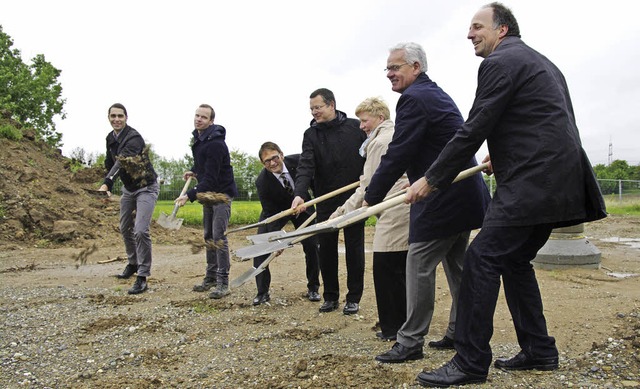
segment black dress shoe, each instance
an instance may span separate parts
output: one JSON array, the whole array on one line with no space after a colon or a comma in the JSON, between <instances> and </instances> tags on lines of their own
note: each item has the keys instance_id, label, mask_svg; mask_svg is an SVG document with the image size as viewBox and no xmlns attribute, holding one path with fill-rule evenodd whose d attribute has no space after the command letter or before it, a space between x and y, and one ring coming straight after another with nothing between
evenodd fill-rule
<instances>
[{"instance_id":1,"label":"black dress shoe","mask_svg":"<svg viewBox=\"0 0 640 389\"><path fill-rule=\"evenodd\" d=\"M351 302L347 302L344 307L343 310L343 314L345 315L349 315L356 314L359 310L359 304L357 303Z\"/></svg>"},{"instance_id":2,"label":"black dress shoe","mask_svg":"<svg viewBox=\"0 0 640 389\"><path fill-rule=\"evenodd\" d=\"M127 279L129 278L137 272L139 266L135 265L127 264L125 268L121 274L116 275L117 278L122 279Z\"/></svg>"},{"instance_id":3,"label":"black dress shoe","mask_svg":"<svg viewBox=\"0 0 640 389\"><path fill-rule=\"evenodd\" d=\"M411 360L416 360L424 358L423 350L421 345L413 347L406 347L401 344L396 342L388 352L379 355L375 357L376 360L383 363L400 363Z\"/></svg>"},{"instance_id":4,"label":"black dress shoe","mask_svg":"<svg viewBox=\"0 0 640 389\"><path fill-rule=\"evenodd\" d=\"M147 282L146 277L138 276L137 276L134 284L132 288L128 290L128 294L139 294L144 292L147 288Z\"/></svg>"},{"instance_id":5,"label":"black dress shoe","mask_svg":"<svg viewBox=\"0 0 640 389\"><path fill-rule=\"evenodd\" d=\"M339 304L338 301L335 301L325 300L319 309L319 313L320 312L324 313L333 311L337 309Z\"/></svg>"},{"instance_id":6,"label":"black dress shoe","mask_svg":"<svg viewBox=\"0 0 640 389\"><path fill-rule=\"evenodd\" d=\"M313 291L309 290L307 293L307 299L308 297L309 301L316 302L321 300L321 296L320 295L317 291Z\"/></svg>"},{"instance_id":7,"label":"black dress shoe","mask_svg":"<svg viewBox=\"0 0 640 389\"><path fill-rule=\"evenodd\" d=\"M439 349L454 349L454 340L446 336L444 336L442 340L436 341L432 341L428 342L428 346L432 348Z\"/></svg>"},{"instance_id":8,"label":"black dress shoe","mask_svg":"<svg viewBox=\"0 0 640 389\"><path fill-rule=\"evenodd\" d=\"M517 355L510 359L497 359L494 363L494 367L506 370L531 370L533 369L547 371L556 370L558 367L558 357L540 358L536 359L528 357L522 350Z\"/></svg>"},{"instance_id":9,"label":"black dress shoe","mask_svg":"<svg viewBox=\"0 0 640 389\"><path fill-rule=\"evenodd\" d=\"M435 370L428 372L422 372L415 378L420 385L430 387L448 387L452 385L463 385L475 383L485 383L488 376L475 374L467 373L459 369L457 365L452 360L443 366Z\"/></svg>"},{"instance_id":10,"label":"black dress shoe","mask_svg":"<svg viewBox=\"0 0 640 389\"><path fill-rule=\"evenodd\" d=\"M265 293L261 294L258 294L253 300L253 305L255 306L260 305L269 301L270 301L270 297L269 293Z\"/></svg>"},{"instance_id":11,"label":"black dress shoe","mask_svg":"<svg viewBox=\"0 0 640 389\"><path fill-rule=\"evenodd\" d=\"M385 341L389 341L393 340L394 342L397 338L397 335L394 333L393 335L389 335L389 336L383 334L381 331L376 333L376 337L380 339Z\"/></svg>"}]
</instances>

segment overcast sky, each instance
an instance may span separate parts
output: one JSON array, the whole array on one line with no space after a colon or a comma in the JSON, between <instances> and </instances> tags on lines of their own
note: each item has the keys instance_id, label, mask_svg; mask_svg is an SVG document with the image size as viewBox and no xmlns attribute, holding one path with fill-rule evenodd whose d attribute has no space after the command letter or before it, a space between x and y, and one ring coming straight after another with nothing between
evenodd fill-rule
<instances>
[{"instance_id":1,"label":"overcast sky","mask_svg":"<svg viewBox=\"0 0 640 389\"><path fill-rule=\"evenodd\" d=\"M103 153L108 130L107 109L113 102L121 102L128 108L128 124L137 129L161 157L180 158L191 151L188 146L195 110L200 103L210 103L216 111L215 123L226 127L228 147L255 155L263 141L275 141L286 154L300 152L303 133L310 123L309 93L323 86L335 92L338 109L355 118L354 108L368 96L381 96L389 105L393 114L399 95L391 90L384 70L389 48L399 42L412 41L422 44L428 54L428 75L453 97L466 119L473 100L479 62L466 35L471 17L486 1L361 0L285 1L130 1L0 0L0 23L28 64L36 54L44 54L47 61L63 72L60 76L67 119L57 121L57 130L63 134L63 153L68 156L78 146L91 153ZM505 0L518 20L523 40L552 60L563 72L569 85L583 145L593 164L607 163L611 141L614 159L623 159L633 165L640 164L640 71L640 44L636 43L640 28L631 1ZM486 152L484 145L477 155L480 159Z\"/></svg>"}]
</instances>

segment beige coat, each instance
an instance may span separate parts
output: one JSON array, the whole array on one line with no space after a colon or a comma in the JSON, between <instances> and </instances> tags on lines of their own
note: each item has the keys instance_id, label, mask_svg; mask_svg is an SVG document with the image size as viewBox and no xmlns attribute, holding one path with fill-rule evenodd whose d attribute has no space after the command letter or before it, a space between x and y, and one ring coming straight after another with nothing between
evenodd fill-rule
<instances>
[{"instance_id":1,"label":"beige coat","mask_svg":"<svg viewBox=\"0 0 640 389\"><path fill-rule=\"evenodd\" d=\"M337 209L334 215L339 216L361 207L364 199L365 190L380 163L382 157L386 152L394 133L394 123L390 120L386 120L370 133L368 144L365 149L366 159L360 181L360 185L349 199ZM410 205L402 203L402 204L384 211L379 215L377 219L372 249L376 252L391 252L408 250L409 220ZM410 183L404 173L396 182L388 194L395 193Z\"/></svg>"}]
</instances>

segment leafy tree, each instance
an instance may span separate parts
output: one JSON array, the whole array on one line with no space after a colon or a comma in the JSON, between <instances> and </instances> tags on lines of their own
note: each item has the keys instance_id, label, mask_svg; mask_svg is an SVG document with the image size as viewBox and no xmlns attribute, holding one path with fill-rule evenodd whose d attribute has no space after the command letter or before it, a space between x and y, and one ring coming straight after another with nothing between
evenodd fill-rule
<instances>
[{"instance_id":1,"label":"leafy tree","mask_svg":"<svg viewBox=\"0 0 640 389\"><path fill-rule=\"evenodd\" d=\"M627 162L623 160L614 160L608 167L608 169L610 176L609 178L621 180L629 180L630 171L629 166Z\"/></svg>"},{"instance_id":2,"label":"leafy tree","mask_svg":"<svg viewBox=\"0 0 640 389\"><path fill-rule=\"evenodd\" d=\"M66 100L61 98L62 88L58 81L61 71L46 61L43 54L36 55L31 61L30 65L24 64L19 49L12 49L13 42L10 36L3 32L2 26L0 24L0 109L11 112L14 119L23 125L34 128L38 137L51 146L60 147L62 135L57 132L53 118L58 115L64 120L66 116L63 109Z\"/></svg>"},{"instance_id":3,"label":"leafy tree","mask_svg":"<svg viewBox=\"0 0 640 389\"><path fill-rule=\"evenodd\" d=\"M256 191L255 186L255 181L263 167L263 166L259 159L244 152L236 150L232 150L230 153L231 164L234 170L234 178L240 194L240 198L251 200Z\"/></svg>"}]
</instances>

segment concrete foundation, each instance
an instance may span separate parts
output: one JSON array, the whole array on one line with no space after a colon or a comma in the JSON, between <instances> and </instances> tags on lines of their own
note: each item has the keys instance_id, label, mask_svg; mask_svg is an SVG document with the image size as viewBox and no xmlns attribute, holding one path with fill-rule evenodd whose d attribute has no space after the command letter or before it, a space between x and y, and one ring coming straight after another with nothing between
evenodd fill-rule
<instances>
[{"instance_id":1,"label":"concrete foundation","mask_svg":"<svg viewBox=\"0 0 640 389\"><path fill-rule=\"evenodd\" d=\"M578 267L587 268L599 268L601 261L601 252L592 243L588 241L584 235L584 223L579 225L555 229L553 230L549 239L545 245L541 248L532 263L536 269L553 269Z\"/></svg>"}]
</instances>

